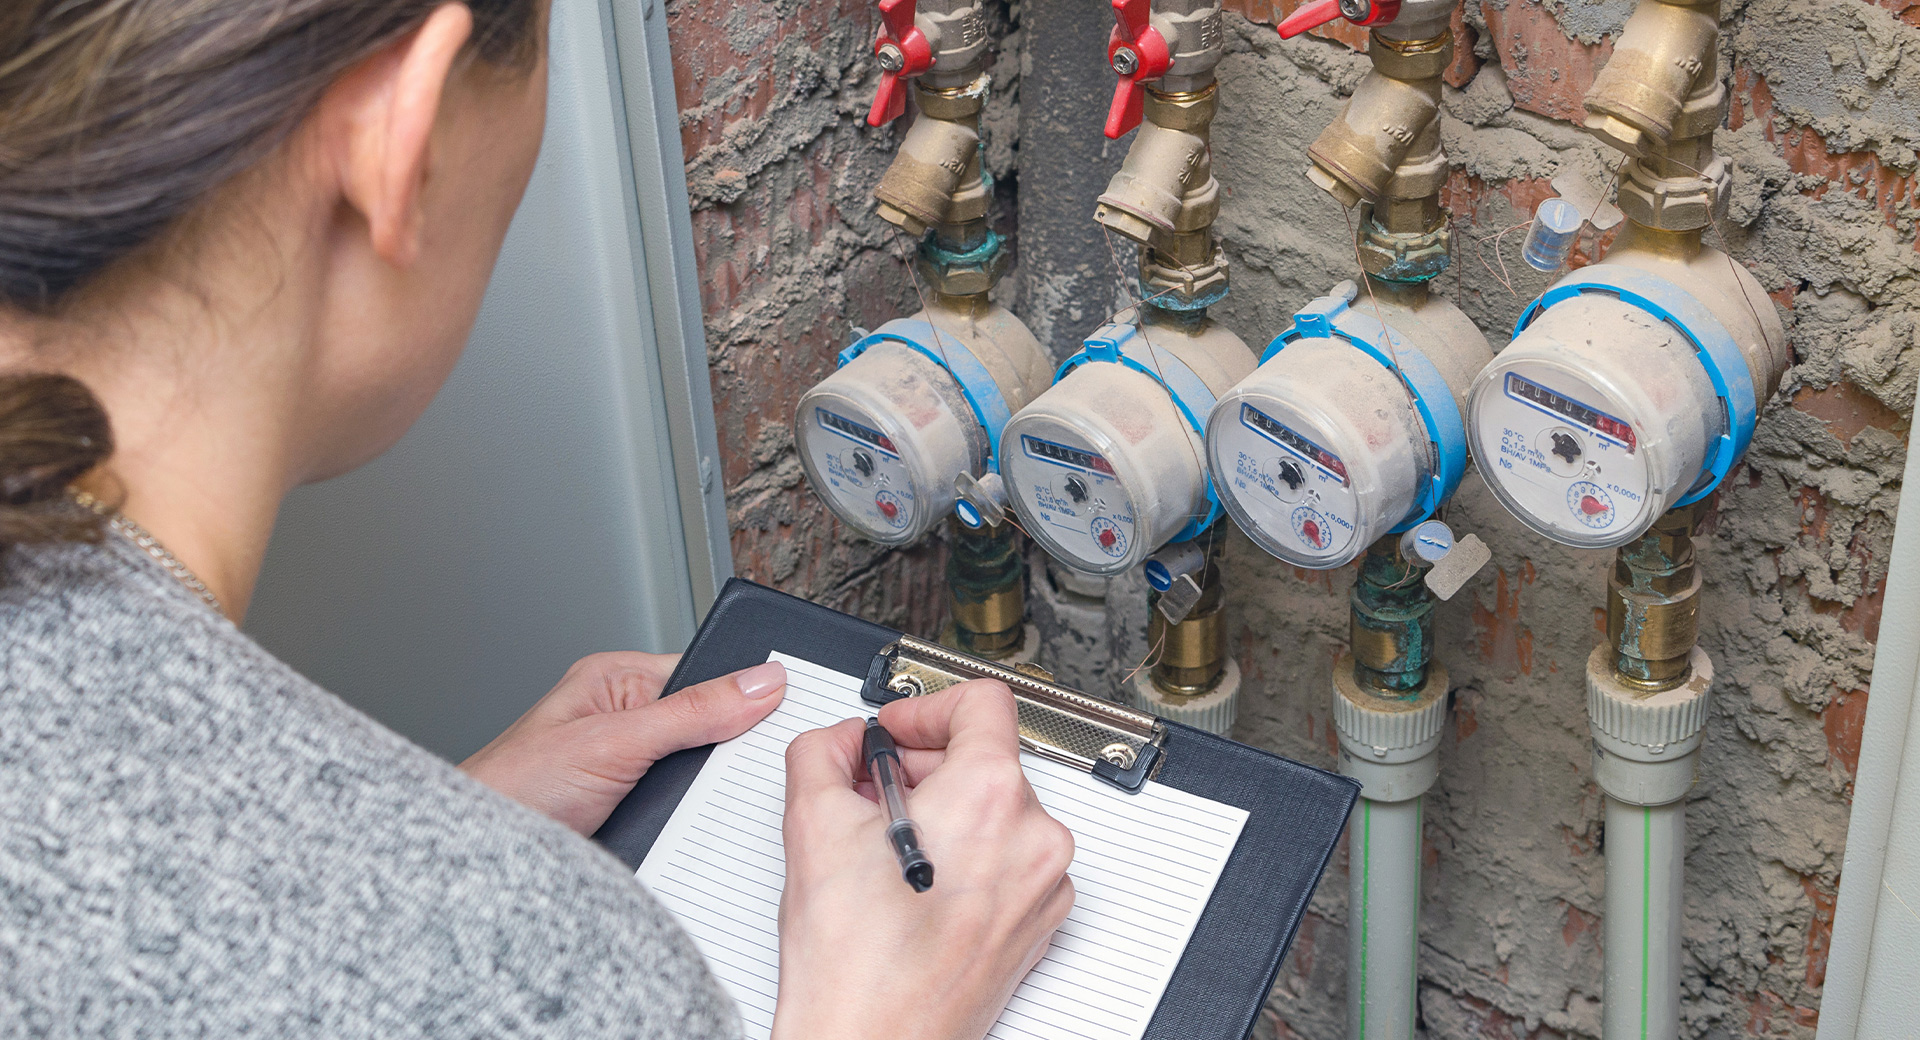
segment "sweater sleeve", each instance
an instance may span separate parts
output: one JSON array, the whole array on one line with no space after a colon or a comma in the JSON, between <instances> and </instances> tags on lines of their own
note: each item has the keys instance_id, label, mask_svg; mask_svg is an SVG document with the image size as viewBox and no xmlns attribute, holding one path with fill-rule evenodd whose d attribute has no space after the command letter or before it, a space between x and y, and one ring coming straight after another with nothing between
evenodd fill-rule
<instances>
[{"instance_id":1,"label":"sweater sleeve","mask_svg":"<svg viewBox=\"0 0 1920 1040\"><path fill-rule=\"evenodd\" d=\"M0 1036L120 1036L721 1038L739 1034L735 1012L686 936L622 865L586 840L496 794L304 680L127 548L113 545L20 549L0 565L0 1008Z\"/></svg>"}]
</instances>

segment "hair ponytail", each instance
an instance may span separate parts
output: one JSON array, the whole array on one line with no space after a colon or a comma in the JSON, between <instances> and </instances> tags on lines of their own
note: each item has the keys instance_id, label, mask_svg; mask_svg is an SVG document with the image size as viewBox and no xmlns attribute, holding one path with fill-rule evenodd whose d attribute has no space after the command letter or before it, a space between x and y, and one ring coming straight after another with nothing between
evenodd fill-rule
<instances>
[{"instance_id":1,"label":"hair ponytail","mask_svg":"<svg viewBox=\"0 0 1920 1040\"><path fill-rule=\"evenodd\" d=\"M66 495L67 485L111 455L113 444L109 420L94 396L81 382L64 375L35 373L31 374L0 374L0 554L15 544L68 540L98 540L103 523L101 516L76 506Z\"/></svg>"}]
</instances>

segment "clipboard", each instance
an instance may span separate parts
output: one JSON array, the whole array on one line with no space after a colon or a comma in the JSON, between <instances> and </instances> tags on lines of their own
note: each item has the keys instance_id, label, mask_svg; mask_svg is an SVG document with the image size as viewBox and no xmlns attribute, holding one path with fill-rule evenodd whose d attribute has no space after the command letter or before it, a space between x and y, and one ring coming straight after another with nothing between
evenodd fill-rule
<instances>
[{"instance_id":1,"label":"clipboard","mask_svg":"<svg viewBox=\"0 0 1920 1040\"><path fill-rule=\"evenodd\" d=\"M1058 686L1032 673L1013 671L908 637L902 633L735 577L726 584L666 686L666 694L764 662L776 650L867 680L862 697L875 702L927 692L982 673L1007 682L1019 702L1023 748L1089 772L1089 781L1136 789L1149 780L1240 807L1249 817L1145 1033L1146 1040L1236 1040L1247 1035L1255 1024L1361 788L1355 780ZM636 871L711 753L711 746L674 753L654 765L593 838Z\"/></svg>"}]
</instances>

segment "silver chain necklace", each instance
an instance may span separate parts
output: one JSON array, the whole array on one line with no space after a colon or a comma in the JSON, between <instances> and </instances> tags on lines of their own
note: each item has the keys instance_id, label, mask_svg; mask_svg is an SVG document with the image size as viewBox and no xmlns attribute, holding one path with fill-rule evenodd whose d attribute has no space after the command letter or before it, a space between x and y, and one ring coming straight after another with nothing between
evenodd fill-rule
<instances>
[{"instance_id":1,"label":"silver chain necklace","mask_svg":"<svg viewBox=\"0 0 1920 1040\"><path fill-rule=\"evenodd\" d=\"M136 522L109 507L87 492L69 488L69 495L76 504L107 519L109 528L116 534L125 538L160 564L170 575L218 613L224 614L223 607L215 594L198 576L150 533Z\"/></svg>"}]
</instances>

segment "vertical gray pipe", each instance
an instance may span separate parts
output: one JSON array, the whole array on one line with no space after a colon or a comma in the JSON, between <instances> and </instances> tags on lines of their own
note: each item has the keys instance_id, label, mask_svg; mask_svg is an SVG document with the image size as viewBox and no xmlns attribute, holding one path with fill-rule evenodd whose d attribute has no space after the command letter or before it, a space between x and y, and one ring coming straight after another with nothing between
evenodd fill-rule
<instances>
[{"instance_id":1,"label":"vertical gray pipe","mask_svg":"<svg viewBox=\"0 0 1920 1040\"><path fill-rule=\"evenodd\" d=\"M1106 46L1114 20L1110 4L1101 0L1052 0L1023 7L1026 52L1020 89L1019 254L1022 317L1056 361L1064 360L1115 309L1116 279L1103 230L1089 218L1095 202L1124 158L1129 140L1110 141L1101 133L1116 77L1106 64ZM1129 272L1136 262L1130 244L1121 254Z\"/></svg>"}]
</instances>

